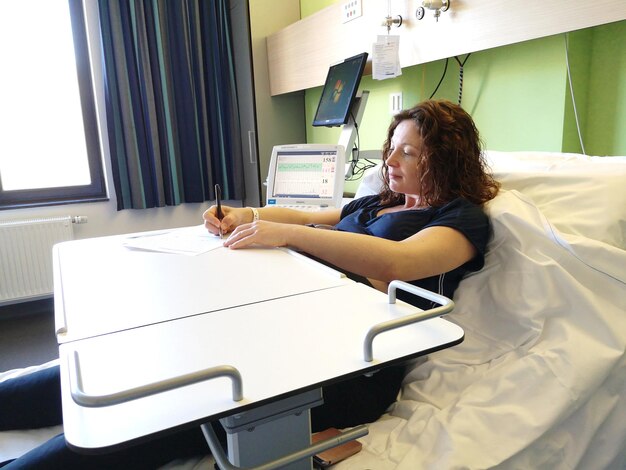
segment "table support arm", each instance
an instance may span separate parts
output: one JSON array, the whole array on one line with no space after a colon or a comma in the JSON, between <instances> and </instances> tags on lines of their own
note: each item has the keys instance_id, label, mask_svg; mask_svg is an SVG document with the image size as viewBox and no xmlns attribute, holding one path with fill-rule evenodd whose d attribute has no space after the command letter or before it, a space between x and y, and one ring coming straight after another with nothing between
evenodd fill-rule
<instances>
[{"instance_id":1,"label":"table support arm","mask_svg":"<svg viewBox=\"0 0 626 470\"><path fill-rule=\"evenodd\" d=\"M231 464L224 452L222 447L210 423L205 423L201 427L212 454L221 470L272 470L280 468L309 457L331 448L335 447L368 434L368 429L367 425L361 425L337 435L302 449L261 465L253 467L239 467Z\"/></svg>"},{"instance_id":2,"label":"table support arm","mask_svg":"<svg viewBox=\"0 0 626 470\"><path fill-rule=\"evenodd\" d=\"M434 302L440 304L440 306L400 318L384 322L377 324L370 328L366 335L364 342L364 360L367 362L373 362L373 343L374 339L378 334L408 325L446 314L453 310L454 306L454 302L446 297L402 281L394 280L389 284L388 291L389 303L392 304L396 302L396 290L400 289Z\"/></svg>"},{"instance_id":3,"label":"table support arm","mask_svg":"<svg viewBox=\"0 0 626 470\"><path fill-rule=\"evenodd\" d=\"M102 407L114 405L145 397L184 386L219 377L229 377L232 381L232 393L233 401L241 401L243 397L243 389L241 375L237 369L229 365L222 365L202 370L122 391L103 395L90 395L84 392L83 387L78 352L74 351L68 358L71 394L72 398L78 405L86 407Z\"/></svg>"}]
</instances>

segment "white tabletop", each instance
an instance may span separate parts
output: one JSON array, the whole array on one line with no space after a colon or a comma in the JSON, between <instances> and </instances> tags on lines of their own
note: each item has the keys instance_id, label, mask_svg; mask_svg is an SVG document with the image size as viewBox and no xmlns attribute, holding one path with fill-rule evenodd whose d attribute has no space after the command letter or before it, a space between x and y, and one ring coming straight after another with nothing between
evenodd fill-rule
<instances>
[{"instance_id":1,"label":"white tabletop","mask_svg":"<svg viewBox=\"0 0 626 470\"><path fill-rule=\"evenodd\" d=\"M363 360L363 340L368 329L374 324L414 312L414 308L403 303L387 304L387 296L356 282L344 286L176 320L64 344L60 347L65 438L74 446L87 449L106 447L187 423L200 422L207 418L227 415L278 396L294 393L378 367L382 363L408 357L462 340L463 332L458 326L439 318L384 333L375 339L373 364ZM141 399L103 408L87 408L76 405L69 394L68 358L76 350L79 354L85 392L96 395L111 393L219 365L232 365L242 374L244 399L240 402L233 401L231 383L228 378L219 378Z\"/></svg>"},{"instance_id":2,"label":"white tabletop","mask_svg":"<svg viewBox=\"0 0 626 470\"><path fill-rule=\"evenodd\" d=\"M223 247L195 256L134 250L122 246L127 237L116 236L74 241L56 245L54 252L55 276L55 320L59 344L71 341L188 316L337 286L347 282L337 272L287 250L257 248L242 250L230 250Z\"/></svg>"},{"instance_id":3,"label":"white tabletop","mask_svg":"<svg viewBox=\"0 0 626 470\"><path fill-rule=\"evenodd\" d=\"M68 242L55 246L55 314L58 325L68 331L59 333L64 431L69 444L79 449L103 449L180 426L193 425L225 416L345 378L371 371L381 366L461 342L463 330L440 317L383 333L375 337L372 362L364 361L364 341L367 332L373 325L417 312L415 308L399 301L389 305L387 295L339 276L337 272L283 249L228 250L222 247L197 256L190 256L129 250L122 246L123 236ZM88 395L108 395L221 365L236 367L243 380L243 401L234 401L231 379L221 377L115 405L94 408L77 405L70 393L70 358L79 357L83 391Z\"/></svg>"}]
</instances>

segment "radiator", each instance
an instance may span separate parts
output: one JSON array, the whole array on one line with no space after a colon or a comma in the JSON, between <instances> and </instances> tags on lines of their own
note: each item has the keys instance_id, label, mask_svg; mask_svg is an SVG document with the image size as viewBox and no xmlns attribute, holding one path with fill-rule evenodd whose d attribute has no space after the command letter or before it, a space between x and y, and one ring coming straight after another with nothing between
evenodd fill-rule
<instances>
[{"instance_id":1,"label":"radiator","mask_svg":"<svg viewBox=\"0 0 626 470\"><path fill-rule=\"evenodd\" d=\"M39 299L51 296L53 291L52 246L57 243L73 239L73 223L81 223L86 221L86 217L77 217L65 216L61 217L45 218L0 222L0 305Z\"/></svg>"}]
</instances>

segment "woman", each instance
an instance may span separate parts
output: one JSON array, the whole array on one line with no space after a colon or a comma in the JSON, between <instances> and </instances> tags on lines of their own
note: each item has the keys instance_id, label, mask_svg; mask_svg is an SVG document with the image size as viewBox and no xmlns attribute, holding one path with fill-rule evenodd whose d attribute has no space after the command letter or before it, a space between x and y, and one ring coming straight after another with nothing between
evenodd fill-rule
<instances>
[{"instance_id":1,"label":"woman","mask_svg":"<svg viewBox=\"0 0 626 470\"><path fill-rule=\"evenodd\" d=\"M470 116L458 106L446 101L428 101L396 115L390 127L383 149L383 189L379 195L361 198L340 209L317 212L303 212L279 208L223 208L223 220L217 220L215 206L204 213L205 225L211 233L232 232L224 245L236 249L256 244L272 246L290 246L357 276L385 293L390 280L403 280L450 297L465 273L481 268L489 230L488 220L481 208L482 204L496 196L499 186L485 170L478 133ZM310 225L333 225L337 231L311 230ZM411 302L428 307L416 297Z\"/></svg>"},{"instance_id":2,"label":"woman","mask_svg":"<svg viewBox=\"0 0 626 470\"><path fill-rule=\"evenodd\" d=\"M216 218L216 207L212 207L204 213L205 227L212 233L231 233L223 245L233 249L241 249L255 244L267 246L288 246L306 253L345 272L350 276L385 292L391 280L403 280L451 298L464 274L482 268L491 226L481 206L497 194L500 185L488 174L482 155L479 134L471 118L461 107L446 101L427 101L394 116L383 147L383 189L378 195L359 198L340 209L317 212L307 212L267 207L260 209L223 207L223 220ZM390 367L380 371L370 378L363 377L324 388L324 405L311 410L314 429L352 426L375 420L395 401L404 373L403 367ZM431 308L432 304L409 293L399 292L397 296L422 308ZM336 230L318 230L311 227L320 224L333 226Z\"/></svg>"},{"instance_id":3,"label":"woman","mask_svg":"<svg viewBox=\"0 0 626 470\"><path fill-rule=\"evenodd\" d=\"M204 212L205 227L216 235L221 230L230 234L223 244L233 249L241 249L253 245L293 247L349 273L353 277L384 291L391 280L400 279L451 297L465 273L481 269L490 232L489 220L480 206L497 195L498 185L487 172L482 157L479 135L470 116L458 106L446 101L426 101L395 116L389 128L383 151L383 188L380 194L361 198L340 209L313 213L267 207L260 209L223 207L223 219L216 218L216 206ZM102 456L85 456L77 454L67 448L61 435L9 464L7 468L155 468L177 458L207 453L208 448L199 429L191 429ZM369 377L359 377L323 388L324 404L311 410L313 432L332 427L342 428L376 420L396 399L404 374L403 367L388 367ZM58 367L0 384L0 430L53 425L61 422ZM424 308L431 307L413 295L405 294L408 301ZM337 230L318 230L309 225L332 225Z\"/></svg>"}]
</instances>

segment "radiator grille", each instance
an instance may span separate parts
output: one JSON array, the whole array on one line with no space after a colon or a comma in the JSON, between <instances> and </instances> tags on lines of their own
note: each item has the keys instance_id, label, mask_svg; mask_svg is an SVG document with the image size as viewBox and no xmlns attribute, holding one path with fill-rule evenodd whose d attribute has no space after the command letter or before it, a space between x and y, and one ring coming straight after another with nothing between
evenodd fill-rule
<instances>
[{"instance_id":1,"label":"radiator grille","mask_svg":"<svg viewBox=\"0 0 626 470\"><path fill-rule=\"evenodd\" d=\"M54 244L73 239L73 216L46 218L0 222L0 304L6 304L38 299L51 296L53 291L52 248Z\"/></svg>"}]
</instances>

